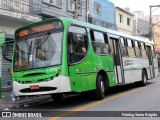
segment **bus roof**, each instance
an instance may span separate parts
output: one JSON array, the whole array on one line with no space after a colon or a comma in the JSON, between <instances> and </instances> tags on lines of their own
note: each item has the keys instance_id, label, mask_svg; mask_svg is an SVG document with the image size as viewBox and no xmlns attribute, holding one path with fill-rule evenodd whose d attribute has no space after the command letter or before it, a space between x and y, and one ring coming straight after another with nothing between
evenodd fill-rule
<instances>
[{"instance_id":1,"label":"bus roof","mask_svg":"<svg viewBox=\"0 0 160 120\"><path fill-rule=\"evenodd\" d=\"M117 35L123 37L130 38L131 39L140 41L152 44L154 44L154 42L149 40L148 38L140 36L133 36L123 33L113 30L99 26L92 24L80 21L70 18L59 18L63 21L66 21L67 20L74 24L81 25L88 28L92 28L98 30L99 31L103 31L108 33Z\"/></svg>"}]
</instances>

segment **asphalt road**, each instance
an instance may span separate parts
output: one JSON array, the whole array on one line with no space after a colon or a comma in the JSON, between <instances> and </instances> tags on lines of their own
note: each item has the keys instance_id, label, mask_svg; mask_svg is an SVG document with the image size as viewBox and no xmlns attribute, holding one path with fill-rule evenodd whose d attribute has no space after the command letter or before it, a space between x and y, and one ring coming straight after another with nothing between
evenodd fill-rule
<instances>
[{"instance_id":1,"label":"asphalt road","mask_svg":"<svg viewBox=\"0 0 160 120\"><path fill-rule=\"evenodd\" d=\"M29 105L22 106L19 108L14 108L10 110L29 111L48 111L50 112L45 112L46 117L49 113L50 116L54 116L56 115L58 117L38 118L34 118L34 120L55 120L57 119L62 120L66 120L66 119L70 120L74 119L75 120L89 120L91 119L96 120L103 119L101 120L108 119L115 120L119 119L121 120L140 119L144 120L145 119L149 120L154 119L160 120L160 117L153 117L155 118L147 117L116 117L101 117L101 115L107 116L107 114L110 115L115 116L119 116L119 114L126 116L132 116L133 114L140 115L140 114L136 114L136 112L141 113L141 111L148 111L148 113L154 113L154 111L160 111L160 81L160 76L156 78L148 81L148 85L144 87L134 84L117 87L111 88L108 92L107 90L106 96L104 100L100 100L98 101L93 99L93 96L86 94L70 96L63 99L62 103L58 104L53 102L50 98L46 101L35 103ZM115 111L110 113L106 111ZM132 115L132 112L126 112L128 111L134 111ZM24 120L27 119L32 119L30 118L24 118ZM157 115L155 114L151 114L151 115L155 116ZM16 118L11 118L16 120L18 119ZM118 111L124 111L119 113ZM79 117L74 117L76 116L81 116ZM57 111L61 111L62 112L57 112ZM21 119L23 118L18 118Z\"/></svg>"}]
</instances>

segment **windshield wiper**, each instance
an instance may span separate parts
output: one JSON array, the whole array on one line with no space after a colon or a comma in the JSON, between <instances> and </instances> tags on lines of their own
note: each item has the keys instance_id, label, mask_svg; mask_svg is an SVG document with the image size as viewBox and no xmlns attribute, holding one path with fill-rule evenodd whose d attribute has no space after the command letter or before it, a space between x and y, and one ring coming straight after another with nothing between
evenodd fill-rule
<instances>
[{"instance_id":1,"label":"windshield wiper","mask_svg":"<svg viewBox=\"0 0 160 120\"><path fill-rule=\"evenodd\" d=\"M50 31L47 31L43 37L44 38L39 39L38 42L42 40L42 42L40 43L38 43L38 46L37 44L36 49L41 47L44 42L46 41L49 36L48 36L50 33Z\"/></svg>"}]
</instances>

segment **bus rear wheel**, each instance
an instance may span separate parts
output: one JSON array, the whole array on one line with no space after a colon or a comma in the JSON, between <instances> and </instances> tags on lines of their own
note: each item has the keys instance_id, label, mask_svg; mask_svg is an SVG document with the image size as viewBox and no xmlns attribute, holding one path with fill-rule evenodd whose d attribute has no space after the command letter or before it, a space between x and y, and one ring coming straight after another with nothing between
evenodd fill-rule
<instances>
[{"instance_id":1,"label":"bus rear wheel","mask_svg":"<svg viewBox=\"0 0 160 120\"><path fill-rule=\"evenodd\" d=\"M145 71L143 69L142 72L142 79L141 84L142 86L146 86L147 84L147 75Z\"/></svg>"},{"instance_id":2,"label":"bus rear wheel","mask_svg":"<svg viewBox=\"0 0 160 120\"><path fill-rule=\"evenodd\" d=\"M98 75L97 80L96 88L95 92L95 96L97 100L102 100L104 98L105 94L105 83L104 83L102 75Z\"/></svg>"},{"instance_id":3,"label":"bus rear wheel","mask_svg":"<svg viewBox=\"0 0 160 120\"><path fill-rule=\"evenodd\" d=\"M58 103L62 102L63 94L59 93L57 94L51 94L51 98L55 101L54 102Z\"/></svg>"}]
</instances>

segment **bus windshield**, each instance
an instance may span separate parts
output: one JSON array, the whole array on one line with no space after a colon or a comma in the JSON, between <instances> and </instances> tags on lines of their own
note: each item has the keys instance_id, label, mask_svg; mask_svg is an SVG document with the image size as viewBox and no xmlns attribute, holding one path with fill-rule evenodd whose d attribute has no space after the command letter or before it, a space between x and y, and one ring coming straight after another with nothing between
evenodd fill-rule
<instances>
[{"instance_id":1,"label":"bus windshield","mask_svg":"<svg viewBox=\"0 0 160 120\"><path fill-rule=\"evenodd\" d=\"M14 59L15 57L14 64L14 69L15 71L19 71L33 69L39 68L52 66L61 64L61 50L62 42L63 30L51 30L43 32L37 33L35 34L37 35L29 35L26 37L19 38L16 42L15 49L15 54Z\"/></svg>"}]
</instances>

